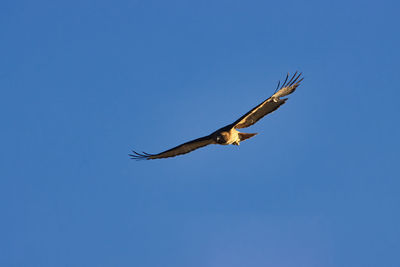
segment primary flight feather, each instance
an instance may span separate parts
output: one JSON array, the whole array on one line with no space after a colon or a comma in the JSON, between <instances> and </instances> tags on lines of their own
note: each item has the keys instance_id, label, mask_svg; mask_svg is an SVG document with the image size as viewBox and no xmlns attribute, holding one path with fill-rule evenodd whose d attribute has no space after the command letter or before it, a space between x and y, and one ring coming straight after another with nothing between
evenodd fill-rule
<instances>
[{"instance_id":1,"label":"primary flight feather","mask_svg":"<svg viewBox=\"0 0 400 267\"><path fill-rule=\"evenodd\" d=\"M270 97L255 107L231 124L221 128L207 136L202 137L185 143L160 153L156 154L150 154L145 152L139 153L132 150L133 154L129 154L130 158L139 160L144 159L156 159L172 157L188 153L196 149L212 144L228 145L230 144L235 145L239 145L241 140L243 141L256 135L256 133L241 133L235 129L239 129L248 127L254 124L266 115L274 111L286 102L287 98L280 98L293 93L303 79L301 76L303 74L296 72L289 80L289 75L288 73L285 80L281 86L279 82L274 94Z\"/></svg>"}]
</instances>

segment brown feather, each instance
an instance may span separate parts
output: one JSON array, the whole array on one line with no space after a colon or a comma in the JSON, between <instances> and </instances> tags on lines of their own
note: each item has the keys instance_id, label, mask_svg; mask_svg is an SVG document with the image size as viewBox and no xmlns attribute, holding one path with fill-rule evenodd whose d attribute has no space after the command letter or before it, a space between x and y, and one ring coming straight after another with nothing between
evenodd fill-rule
<instances>
[{"instance_id":1,"label":"brown feather","mask_svg":"<svg viewBox=\"0 0 400 267\"><path fill-rule=\"evenodd\" d=\"M252 137L258 134L259 133L243 133L239 132L238 134L241 142L242 141L243 141Z\"/></svg>"},{"instance_id":2,"label":"brown feather","mask_svg":"<svg viewBox=\"0 0 400 267\"><path fill-rule=\"evenodd\" d=\"M131 151L135 154L130 154L131 158L140 160L141 159L158 159L172 157L188 153L194 150L205 146L211 144L216 144L210 135L208 136L207 136L190 141L165 151L157 154L150 154L143 152L142 154L134 151Z\"/></svg>"},{"instance_id":3,"label":"brown feather","mask_svg":"<svg viewBox=\"0 0 400 267\"><path fill-rule=\"evenodd\" d=\"M263 117L279 108L280 106L286 102L287 98L283 99L279 98L293 93L303 79L298 80L302 73L297 74L297 71L288 82L287 84L288 76L287 74L285 81L282 85L280 89L272 96L261 103L252 109L232 124L234 128L239 129L248 127L254 124Z\"/></svg>"}]
</instances>

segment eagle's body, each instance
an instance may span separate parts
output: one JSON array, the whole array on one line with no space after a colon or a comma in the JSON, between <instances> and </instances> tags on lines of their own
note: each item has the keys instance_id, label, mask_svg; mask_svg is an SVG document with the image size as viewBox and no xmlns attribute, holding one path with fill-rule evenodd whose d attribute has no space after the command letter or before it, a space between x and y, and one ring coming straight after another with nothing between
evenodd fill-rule
<instances>
[{"instance_id":1,"label":"eagle's body","mask_svg":"<svg viewBox=\"0 0 400 267\"><path fill-rule=\"evenodd\" d=\"M296 72L288 82L289 75L287 75L285 80L281 87L279 82L275 93L270 97L252 109L233 123L221 128L209 135L185 143L173 148L157 154L139 153L133 151L134 154L130 154L131 158L136 159L155 159L172 157L190 152L201 147L211 144L230 145L239 145L240 142L252 137L258 133L240 133L237 129L245 128L251 126L266 115L274 111L286 102L287 98L280 98L293 93L303 79L304 78L299 79L301 75Z\"/></svg>"},{"instance_id":2,"label":"eagle's body","mask_svg":"<svg viewBox=\"0 0 400 267\"><path fill-rule=\"evenodd\" d=\"M212 138L216 144L225 145L231 145L229 144L236 145L240 145L240 142L253 136L257 134L255 133L242 133L238 131L231 125L228 125L231 127L225 127L216 131L212 134Z\"/></svg>"},{"instance_id":3,"label":"eagle's body","mask_svg":"<svg viewBox=\"0 0 400 267\"><path fill-rule=\"evenodd\" d=\"M239 137L239 132L233 128L225 130L222 131L218 130L213 137L213 140L217 143L222 145L239 144L240 140L241 141Z\"/></svg>"}]
</instances>

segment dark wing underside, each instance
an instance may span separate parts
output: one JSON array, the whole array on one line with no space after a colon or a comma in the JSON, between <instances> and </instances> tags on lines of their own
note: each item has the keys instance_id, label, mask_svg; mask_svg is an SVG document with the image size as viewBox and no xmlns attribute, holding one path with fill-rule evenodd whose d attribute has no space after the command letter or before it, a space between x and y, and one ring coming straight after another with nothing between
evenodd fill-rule
<instances>
[{"instance_id":1,"label":"dark wing underside","mask_svg":"<svg viewBox=\"0 0 400 267\"><path fill-rule=\"evenodd\" d=\"M290 94L295 91L295 90L299 85L303 78L299 79L302 73L297 74L297 71L288 82L289 74L286 77L284 82L281 86L279 81L275 94L260 104L255 107L240 118L232 124L234 128L239 129L248 127L252 125L262 118L266 115L274 111L280 107L280 106L286 102L287 98L283 99L279 98Z\"/></svg>"},{"instance_id":2,"label":"dark wing underside","mask_svg":"<svg viewBox=\"0 0 400 267\"><path fill-rule=\"evenodd\" d=\"M205 146L211 144L215 144L211 136L205 136L185 143L180 145L173 148L157 154L152 154L146 153L144 152L140 153L133 151L132 150L133 154L129 154L129 156L133 159L138 159L136 160L145 159L156 159L172 157L188 153L194 150Z\"/></svg>"}]
</instances>

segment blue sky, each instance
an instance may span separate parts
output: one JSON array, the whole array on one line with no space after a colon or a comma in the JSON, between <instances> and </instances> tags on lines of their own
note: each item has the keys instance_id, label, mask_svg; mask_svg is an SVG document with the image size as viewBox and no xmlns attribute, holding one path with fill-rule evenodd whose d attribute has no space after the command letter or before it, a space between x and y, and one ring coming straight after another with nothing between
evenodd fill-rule
<instances>
[{"instance_id":1,"label":"blue sky","mask_svg":"<svg viewBox=\"0 0 400 267\"><path fill-rule=\"evenodd\" d=\"M156 1L40 1L3 1L0 10L0 89L1 142L0 195L0 266L230 266L352 266L400 266L399 103L398 75L400 68L399 2L393 1ZM272 94L278 80L296 70L304 72L305 80L284 106L244 132L260 132L257 136L237 146L210 146L174 159L138 162L128 159L130 149L155 153L209 133L231 122Z\"/></svg>"}]
</instances>

